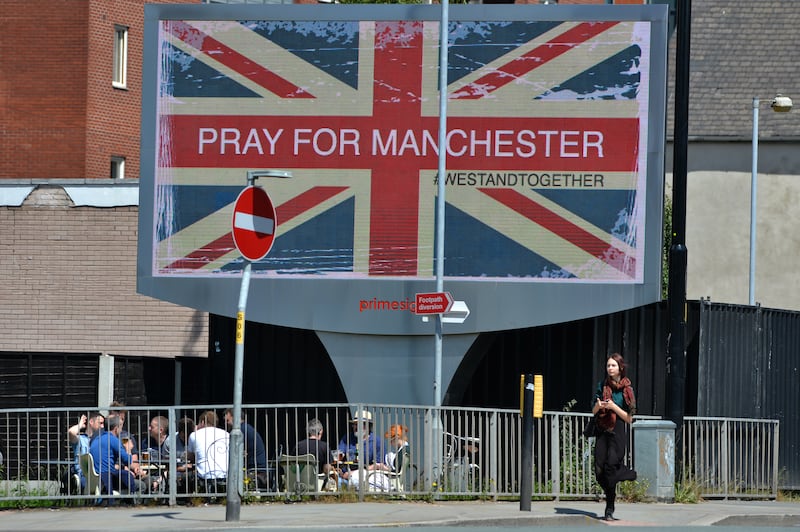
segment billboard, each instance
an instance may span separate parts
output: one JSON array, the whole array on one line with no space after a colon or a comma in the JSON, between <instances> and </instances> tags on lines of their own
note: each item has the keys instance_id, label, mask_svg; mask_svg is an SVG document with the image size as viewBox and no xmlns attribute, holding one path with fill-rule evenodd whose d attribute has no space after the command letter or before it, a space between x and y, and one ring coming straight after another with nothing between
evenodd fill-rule
<instances>
[{"instance_id":1,"label":"billboard","mask_svg":"<svg viewBox=\"0 0 800 532\"><path fill-rule=\"evenodd\" d=\"M250 170L291 170L292 179L259 180L276 207L277 224L272 252L253 264L248 320L325 331L376 334L429 334L432 326L413 314L415 294L435 290L436 204L440 178L445 182L443 286L470 309L468 319L444 331L466 333L533 326L603 314L659 300L667 17L666 6L451 6L447 33L447 125L445 143L439 147L439 7L432 5L307 6L147 6L146 11L138 283L140 293L219 314L235 316L239 281L245 263L232 241L232 208ZM439 153L444 152L446 172L438 176Z\"/></svg>"}]
</instances>

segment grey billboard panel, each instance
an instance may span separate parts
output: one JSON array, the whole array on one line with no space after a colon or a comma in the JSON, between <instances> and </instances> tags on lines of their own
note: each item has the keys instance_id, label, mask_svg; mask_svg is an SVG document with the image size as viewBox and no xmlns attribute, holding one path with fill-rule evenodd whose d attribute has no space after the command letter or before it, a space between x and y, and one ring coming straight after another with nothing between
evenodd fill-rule
<instances>
[{"instance_id":1,"label":"grey billboard panel","mask_svg":"<svg viewBox=\"0 0 800 532\"><path fill-rule=\"evenodd\" d=\"M445 180L444 241L444 288L470 309L463 323L446 323L445 332L467 333L533 326L582 318L648 304L660 298L667 14L665 6L451 6L448 34L446 173L438 177L439 71L439 7L414 5L370 6L199 6L149 5L146 9L138 285L139 293L222 315L235 316L243 261L230 236L233 205L251 170L289 169L292 179L260 179L276 208L275 243L268 256L254 263L246 318L254 321L315 330L373 334L430 334L434 326L413 313L415 293L435 291L436 199L439 178Z\"/></svg>"}]
</instances>

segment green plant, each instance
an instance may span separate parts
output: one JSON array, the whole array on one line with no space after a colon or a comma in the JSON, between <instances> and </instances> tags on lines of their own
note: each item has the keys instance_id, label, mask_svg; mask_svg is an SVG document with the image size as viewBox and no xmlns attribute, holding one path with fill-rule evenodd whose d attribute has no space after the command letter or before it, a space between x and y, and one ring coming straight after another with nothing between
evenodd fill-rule
<instances>
[{"instance_id":1,"label":"green plant","mask_svg":"<svg viewBox=\"0 0 800 532\"><path fill-rule=\"evenodd\" d=\"M701 485L693 477L685 476L681 480L675 483L675 492L674 494L676 503L692 504L697 503L702 501L701 492L702 494Z\"/></svg>"},{"instance_id":2,"label":"green plant","mask_svg":"<svg viewBox=\"0 0 800 532\"><path fill-rule=\"evenodd\" d=\"M601 492L600 488L591 473L585 473L592 471L592 454L593 444L580 434L580 428L574 421L567 417L563 417L560 421L560 435L561 457L559 469L560 487L561 494L597 494ZM562 408L562 412L571 412L577 403L577 399L571 399Z\"/></svg>"},{"instance_id":3,"label":"green plant","mask_svg":"<svg viewBox=\"0 0 800 532\"><path fill-rule=\"evenodd\" d=\"M26 479L7 481L8 483L0 492L0 497L14 498L10 500L0 500L0 508L15 508L19 509L26 508L59 507L67 505L67 501L47 498L51 495L43 488L31 487Z\"/></svg>"},{"instance_id":4,"label":"green plant","mask_svg":"<svg viewBox=\"0 0 800 532\"><path fill-rule=\"evenodd\" d=\"M562 408L563 413L564 412L571 412L574 407L577 403L577 400L573 398L573 399L569 400Z\"/></svg>"},{"instance_id":5,"label":"green plant","mask_svg":"<svg viewBox=\"0 0 800 532\"><path fill-rule=\"evenodd\" d=\"M777 500L783 502L793 502L795 503L800 502L800 491L790 490L779 490L777 496Z\"/></svg>"},{"instance_id":6,"label":"green plant","mask_svg":"<svg viewBox=\"0 0 800 532\"><path fill-rule=\"evenodd\" d=\"M618 495L620 499L626 502L641 502L647 499L646 493L649 487L649 481L642 479L642 480L622 482L618 484Z\"/></svg>"}]
</instances>

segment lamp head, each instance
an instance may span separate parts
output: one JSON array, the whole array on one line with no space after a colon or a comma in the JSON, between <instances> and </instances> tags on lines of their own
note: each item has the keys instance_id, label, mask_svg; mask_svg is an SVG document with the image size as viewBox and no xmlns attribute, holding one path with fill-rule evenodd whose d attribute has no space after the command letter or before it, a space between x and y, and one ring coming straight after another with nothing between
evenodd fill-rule
<instances>
[{"instance_id":1,"label":"lamp head","mask_svg":"<svg viewBox=\"0 0 800 532\"><path fill-rule=\"evenodd\" d=\"M248 185L252 185L256 179L261 177L280 178L289 178L293 177L292 172L287 170L266 169L264 170L251 170L247 172L247 179Z\"/></svg>"},{"instance_id":2,"label":"lamp head","mask_svg":"<svg viewBox=\"0 0 800 532\"><path fill-rule=\"evenodd\" d=\"M788 112L792 109L793 103L791 98L789 97L778 94L772 101L770 105L774 112Z\"/></svg>"}]
</instances>

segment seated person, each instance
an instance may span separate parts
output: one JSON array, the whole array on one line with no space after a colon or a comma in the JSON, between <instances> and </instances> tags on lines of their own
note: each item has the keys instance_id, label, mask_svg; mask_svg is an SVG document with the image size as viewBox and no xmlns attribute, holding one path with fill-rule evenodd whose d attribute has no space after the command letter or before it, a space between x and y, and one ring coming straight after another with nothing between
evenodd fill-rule
<instances>
[{"instance_id":1,"label":"seated person","mask_svg":"<svg viewBox=\"0 0 800 532\"><path fill-rule=\"evenodd\" d=\"M171 454L170 443L168 436L169 424L167 417L162 416L156 416L152 418L149 426L147 444L146 450L149 451L151 460L160 461L168 461ZM176 437L173 444L176 448L176 456L179 456L184 450L184 445L182 441Z\"/></svg>"},{"instance_id":2,"label":"seated person","mask_svg":"<svg viewBox=\"0 0 800 532\"><path fill-rule=\"evenodd\" d=\"M180 442L179 444L177 471L177 476L176 480L179 491L186 492L188 486L194 483L193 468L193 464L189 462L187 450L189 437L195 430L195 423L191 418L185 417L178 420L177 427L176 441Z\"/></svg>"},{"instance_id":3,"label":"seated person","mask_svg":"<svg viewBox=\"0 0 800 532\"><path fill-rule=\"evenodd\" d=\"M179 456L183 457L185 462L186 449L188 446L188 438L195 430L195 423L191 418L185 417L179 420L177 424L177 439L180 443L180 447Z\"/></svg>"},{"instance_id":4,"label":"seated person","mask_svg":"<svg viewBox=\"0 0 800 532\"><path fill-rule=\"evenodd\" d=\"M71 474L77 475L80 483L80 488L81 494L86 488L86 479L80 466L80 456L90 452L90 444L93 438L99 435L104 426L104 417L99 411L94 411L88 415L81 415L78 422L68 429L68 441L71 447L74 459L74 463L70 468Z\"/></svg>"},{"instance_id":5,"label":"seated person","mask_svg":"<svg viewBox=\"0 0 800 532\"><path fill-rule=\"evenodd\" d=\"M253 426L245 421L244 413L241 413L240 427L244 444L244 450L245 466L247 471L255 472L256 483L258 488L264 488L268 487L267 460L266 450L263 439ZM229 408L224 411L224 418L226 429L229 431L233 429L233 409Z\"/></svg>"},{"instance_id":6,"label":"seated person","mask_svg":"<svg viewBox=\"0 0 800 532\"><path fill-rule=\"evenodd\" d=\"M403 425L396 424L391 426L384 436L389 442L389 451L385 454L384 464L393 472L397 472L400 466L397 462L397 456L403 448L407 450L409 445L408 440L408 435L409 429Z\"/></svg>"},{"instance_id":7,"label":"seated person","mask_svg":"<svg viewBox=\"0 0 800 532\"><path fill-rule=\"evenodd\" d=\"M389 451L385 454L384 459L381 463L371 464L367 469L368 472L367 481L371 490L383 491L388 491L392 488L389 478L384 472L397 472L401 466L398 464L397 457L401 450L408 447L408 428L402 425L396 424L391 426L384 436L389 442ZM360 483L358 469L350 472L348 480L349 484L357 489Z\"/></svg>"},{"instance_id":8,"label":"seated person","mask_svg":"<svg viewBox=\"0 0 800 532\"><path fill-rule=\"evenodd\" d=\"M93 458L95 466L100 477L104 492L109 493L115 490L127 493L135 493L143 491L146 485L146 478L140 469L137 463L133 461L128 451L132 444L128 443L127 450L119 439L122 425L118 415L110 415L106 420L106 431L93 439L90 445L90 453Z\"/></svg>"},{"instance_id":9,"label":"seated person","mask_svg":"<svg viewBox=\"0 0 800 532\"><path fill-rule=\"evenodd\" d=\"M297 456L311 454L315 456L317 461L318 471L325 474L326 478L321 489L325 490L329 488L328 483L329 479L333 482L337 481L338 475L330 462L330 453L329 448L326 442L322 440L323 428L322 422L315 418L308 422L306 429L307 438L299 441L294 449L292 454Z\"/></svg>"},{"instance_id":10,"label":"seated person","mask_svg":"<svg viewBox=\"0 0 800 532\"><path fill-rule=\"evenodd\" d=\"M127 410L124 403L116 400L110 403L109 416L115 415L119 417L121 429L118 437L126 447L134 462L139 462L139 447L137 439L125 427L127 416ZM131 445L127 445L129 441Z\"/></svg>"},{"instance_id":11,"label":"seated person","mask_svg":"<svg viewBox=\"0 0 800 532\"><path fill-rule=\"evenodd\" d=\"M364 454L363 463L369 468L381 467L384 455L384 446L382 438L374 434L372 426L372 414L367 410L358 411L350 423L350 429L339 443L338 449L346 458L348 462L354 462L348 467L343 469L340 475L340 484L344 484L349 478L353 471L358 468L358 453L360 448Z\"/></svg>"},{"instance_id":12,"label":"seated person","mask_svg":"<svg viewBox=\"0 0 800 532\"><path fill-rule=\"evenodd\" d=\"M189 435L187 450L188 459L194 463L196 478L203 480L210 480L225 479L227 475L228 462L229 434L222 429L217 427L218 417L214 411L209 410L203 413L200 417L195 431Z\"/></svg>"},{"instance_id":13,"label":"seated person","mask_svg":"<svg viewBox=\"0 0 800 532\"><path fill-rule=\"evenodd\" d=\"M148 430L148 435L145 442L146 446L142 448L140 455L140 459L147 464L148 460L152 465L150 471L155 473L150 476L154 478L154 489L158 488L160 483L166 483L166 470L171 453L170 444L170 439L168 438L169 422L167 418L163 416L154 416L151 421ZM172 440L172 445L176 447L176 459L183 450L183 445L177 437Z\"/></svg>"}]
</instances>

